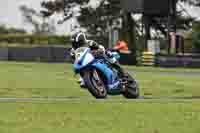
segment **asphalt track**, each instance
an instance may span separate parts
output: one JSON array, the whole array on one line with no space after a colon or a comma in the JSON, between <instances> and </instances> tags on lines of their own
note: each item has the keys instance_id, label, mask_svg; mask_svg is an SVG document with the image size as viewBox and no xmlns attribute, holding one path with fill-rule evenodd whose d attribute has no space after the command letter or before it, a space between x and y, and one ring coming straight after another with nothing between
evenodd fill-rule
<instances>
[{"instance_id":1,"label":"asphalt track","mask_svg":"<svg viewBox=\"0 0 200 133\"><path fill-rule=\"evenodd\" d=\"M184 103L196 101L200 102L200 96L198 97L168 97L170 98L163 97L149 98L141 97L138 99L129 100L127 99L113 99L108 97L107 99L103 100L97 100L91 97L81 97L81 98L77 96L78 97L32 97L28 98L18 97L0 97L0 103L18 103L22 102L33 103L57 103L61 102L72 103L103 103L101 102L110 103L129 103L133 102L138 103L136 102L147 103ZM200 77L200 72L175 72L157 71L152 73L157 74L161 74L175 76L186 76L190 77L191 76L195 76ZM133 69L128 69L129 72L133 74L139 72L152 72L148 70L138 70L134 71Z\"/></svg>"}]
</instances>

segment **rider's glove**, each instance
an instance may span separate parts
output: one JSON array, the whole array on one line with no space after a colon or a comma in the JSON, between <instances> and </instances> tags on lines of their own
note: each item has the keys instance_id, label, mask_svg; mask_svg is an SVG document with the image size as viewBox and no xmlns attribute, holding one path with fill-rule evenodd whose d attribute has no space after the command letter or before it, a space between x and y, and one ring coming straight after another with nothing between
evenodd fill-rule
<instances>
[{"instance_id":1,"label":"rider's glove","mask_svg":"<svg viewBox=\"0 0 200 133\"><path fill-rule=\"evenodd\" d=\"M108 57L112 57L112 52L110 51L106 51L106 54Z\"/></svg>"}]
</instances>

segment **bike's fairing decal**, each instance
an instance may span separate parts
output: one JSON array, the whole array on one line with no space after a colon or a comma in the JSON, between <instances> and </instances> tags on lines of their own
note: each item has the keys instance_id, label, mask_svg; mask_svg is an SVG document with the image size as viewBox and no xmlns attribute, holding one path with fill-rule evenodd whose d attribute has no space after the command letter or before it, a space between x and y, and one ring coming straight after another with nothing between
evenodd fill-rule
<instances>
[{"instance_id":1,"label":"bike's fairing decal","mask_svg":"<svg viewBox=\"0 0 200 133\"><path fill-rule=\"evenodd\" d=\"M116 86L117 88L120 82L118 81L113 84L107 86L111 89L116 89Z\"/></svg>"}]
</instances>

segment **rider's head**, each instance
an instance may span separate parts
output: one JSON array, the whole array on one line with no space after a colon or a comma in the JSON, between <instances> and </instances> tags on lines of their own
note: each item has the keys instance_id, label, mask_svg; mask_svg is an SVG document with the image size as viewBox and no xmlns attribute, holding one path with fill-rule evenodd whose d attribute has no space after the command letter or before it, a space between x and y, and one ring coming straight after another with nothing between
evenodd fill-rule
<instances>
[{"instance_id":1,"label":"rider's head","mask_svg":"<svg viewBox=\"0 0 200 133\"><path fill-rule=\"evenodd\" d=\"M86 35L84 33L80 32L81 33L76 34L73 36L72 37L72 46L75 50L76 49L83 46L87 43Z\"/></svg>"}]
</instances>

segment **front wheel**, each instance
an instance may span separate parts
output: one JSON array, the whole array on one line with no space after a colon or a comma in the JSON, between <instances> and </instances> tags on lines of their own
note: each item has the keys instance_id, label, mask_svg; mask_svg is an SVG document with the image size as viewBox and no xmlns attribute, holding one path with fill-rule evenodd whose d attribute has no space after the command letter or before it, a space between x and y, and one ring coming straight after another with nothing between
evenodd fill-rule
<instances>
[{"instance_id":1,"label":"front wheel","mask_svg":"<svg viewBox=\"0 0 200 133\"><path fill-rule=\"evenodd\" d=\"M135 99L139 98L139 88L138 84L134 78L129 74L128 75L127 82L125 91L122 93L124 97L128 98L129 99Z\"/></svg>"},{"instance_id":2,"label":"front wheel","mask_svg":"<svg viewBox=\"0 0 200 133\"><path fill-rule=\"evenodd\" d=\"M103 99L107 97L107 92L105 84L104 86L103 78L101 74L98 70L94 69L91 69L89 70L83 74L83 77L86 85L89 91L95 98L99 99Z\"/></svg>"}]
</instances>

